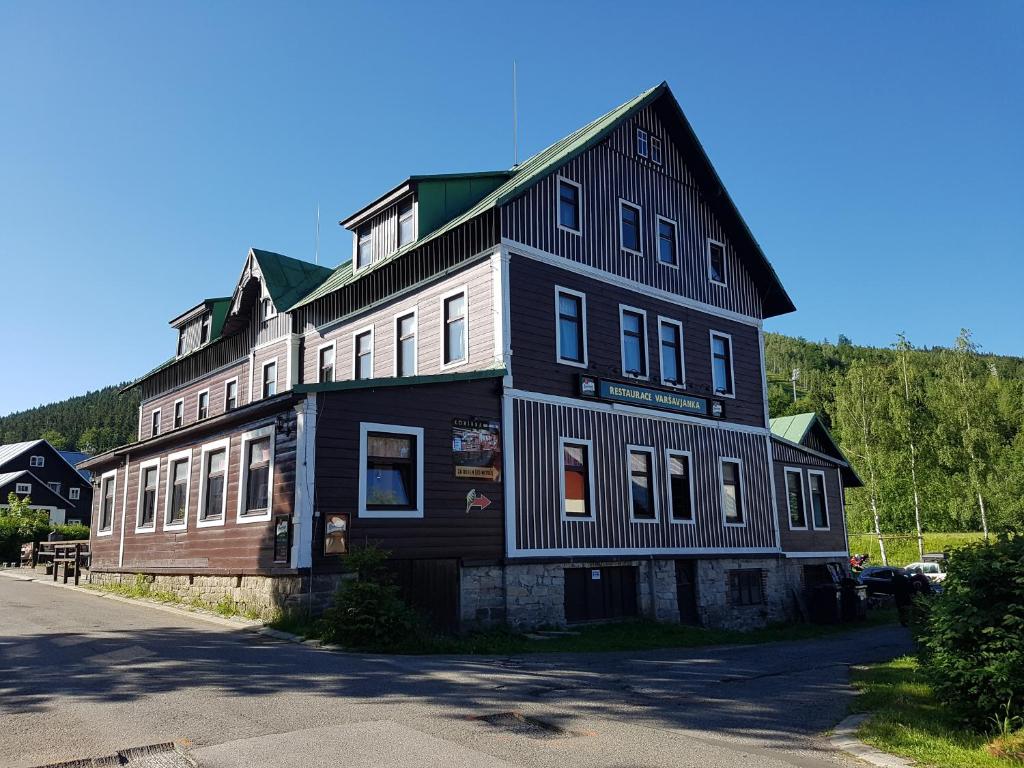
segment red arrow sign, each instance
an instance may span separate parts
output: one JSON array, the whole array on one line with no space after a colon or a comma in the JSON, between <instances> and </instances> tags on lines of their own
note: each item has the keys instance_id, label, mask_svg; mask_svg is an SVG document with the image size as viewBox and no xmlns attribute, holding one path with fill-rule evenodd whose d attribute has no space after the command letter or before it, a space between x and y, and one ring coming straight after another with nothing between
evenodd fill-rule
<instances>
[{"instance_id":1,"label":"red arrow sign","mask_svg":"<svg viewBox=\"0 0 1024 768\"><path fill-rule=\"evenodd\" d=\"M483 510L489 507L492 503L490 499L484 495L478 493L473 489L467 493L466 502L467 500L467 505L466 510L467 514L474 508Z\"/></svg>"}]
</instances>

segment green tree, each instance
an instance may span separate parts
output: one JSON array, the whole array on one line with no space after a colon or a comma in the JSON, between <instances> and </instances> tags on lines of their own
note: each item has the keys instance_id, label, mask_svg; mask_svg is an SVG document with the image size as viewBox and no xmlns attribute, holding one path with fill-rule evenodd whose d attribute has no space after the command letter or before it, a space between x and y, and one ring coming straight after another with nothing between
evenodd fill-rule
<instances>
[{"instance_id":1,"label":"green tree","mask_svg":"<svg viewBox=\"0 0 1024 768\"><path fill-rule=\"evenodd\" d=\"M45 440L57 450L67 450L69 447L69 442L67 437L55 430L51 429L47 429L40 434L40 438Z\"/></svg>"}]
</instances>

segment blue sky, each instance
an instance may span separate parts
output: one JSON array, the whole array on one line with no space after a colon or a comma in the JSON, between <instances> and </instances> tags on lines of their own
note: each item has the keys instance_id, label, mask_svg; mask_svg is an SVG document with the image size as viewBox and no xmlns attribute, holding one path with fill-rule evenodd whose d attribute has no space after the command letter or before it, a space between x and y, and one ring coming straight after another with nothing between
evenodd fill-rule
<instances>
[{"instance_id":1,"label":"blue sky","mask_svg":"<svg viewBox=\"0 0 1024 768\"><path fill-rule=\"evenodd\" d=\"M901 329L918 345L945 345L966 325L986 350L1024 356L1021 286L1024 281L1024 4L1014 2L709 3L705 2L455 4L25 2L0 3L0 253L4 316L0 331L5 373L0 379L0 414L133 378L174 353L169 319L205 296L230 294L250 245L312 259L315 206L322 210L321 262L334 265L350 254L350 239L335 222L410 174L489 169L511 165L511 59L519 59L521 155L530 154L661 79L670 83L724 181L799 309L795 314L767 322L768 329L817 339L845 334L858 343L887 345Z\"/></svg>"}]
</instances>

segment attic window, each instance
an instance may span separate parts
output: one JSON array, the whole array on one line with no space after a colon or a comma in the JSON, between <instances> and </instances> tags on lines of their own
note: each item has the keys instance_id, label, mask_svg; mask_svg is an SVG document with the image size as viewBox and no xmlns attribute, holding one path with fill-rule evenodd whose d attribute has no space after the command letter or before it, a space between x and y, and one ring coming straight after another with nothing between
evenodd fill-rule
<instances>
[{"instance_id":1,"label":"attic window","mask_svg":"<svg viewBox=\"0 0 1024 768\"><path fill-rule=\"evenodd\" d=\"M636 150L638 155L642 157L648 157L648 133L641 129L637 129L636 136Z\"/></svg>"},{"instance_id":2,"label":"attic window","mask_svg":"<svg viewBox=\"0 0 1024 768\"><path fill-rule=\"evenodd\" d=\"M357 235L356 268L358 269L369 265L373 259L373 252L372 231L370 225L367 224L359 228Z\"/></svg>"},{"instance_id":3,"label":"attic window","mask_svg":"<svg viewBox=\"0 0 1024 768\"><path fill-rule=\"evenodd\" d=\"M40 455L34 455L30 457L30 467L36 468L40 468L45 466L45 457Z\"/></svg>"},{"instance_id":4,"label":"attic window","mask_svg":"<svg viewBox=\"0 0 1024 768\"><path fill-rule=\"evenodd\" d=\"M650 158L653 163L660 165L662 164L662 144L660 139L655 137L651 137L650 142Z\"/></svg>"},{"instance_id":5,"label":"attic window","mask_svg":"<svg viewBox=\"0 0 1024 768\"><path fill-rule=\"evenodd\" d=\"M205 344L210 341L211 329L211 314L208 312L203 315L200 327L200 344Z\"/></svg>"},{"instance_id":6,"label":"attic window","mask_svg":"<svg viewBox=\"0 0 1024 768\"><path fill-rule=\"evenodd\" d=\"M276 314L273 303L270 297L263 297L261 300L261 318L265 321L273 318Z\"/></svg>"},{"instance_id":7,"label":"attic window","mask_svg":"<svg viewBox=\"0 0 1024 768\"><path fill-rule=\"evenodd\" d=\"M415 239L414 218L413 203L412 198L407 198L398 206L398 246L401 247L411 242Z\"/></svg>"}]
</instances>

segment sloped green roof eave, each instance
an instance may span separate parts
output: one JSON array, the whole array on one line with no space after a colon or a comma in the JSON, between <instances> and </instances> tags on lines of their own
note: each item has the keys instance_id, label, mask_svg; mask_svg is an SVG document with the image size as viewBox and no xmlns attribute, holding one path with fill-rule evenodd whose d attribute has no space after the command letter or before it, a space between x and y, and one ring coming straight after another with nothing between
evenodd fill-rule
<instances>
[{"instance_id":1,"label":"sloped green roof eave","mask_svg":"<svg viewBox=\"0 0 1024 768\"><path fill-rule=\"evenodd\" d=\"M297 301L314 289L333 274L333 269L274 252L253 248L251 251L260 268L267 289L278 311L285 311Z\"/></svg>"},{"instance_id":2,"label":"sloped green roof eave","mask_svg":"<svg viewBox=\"0 0 1024 768\"><path fill-rule=\"evenodd\" d=\"M770 428L772 433L791 442L801 443L806 434L817 418L814 412L790 416L778 417L770 419Z\"/></svg>"}]
</instances>

